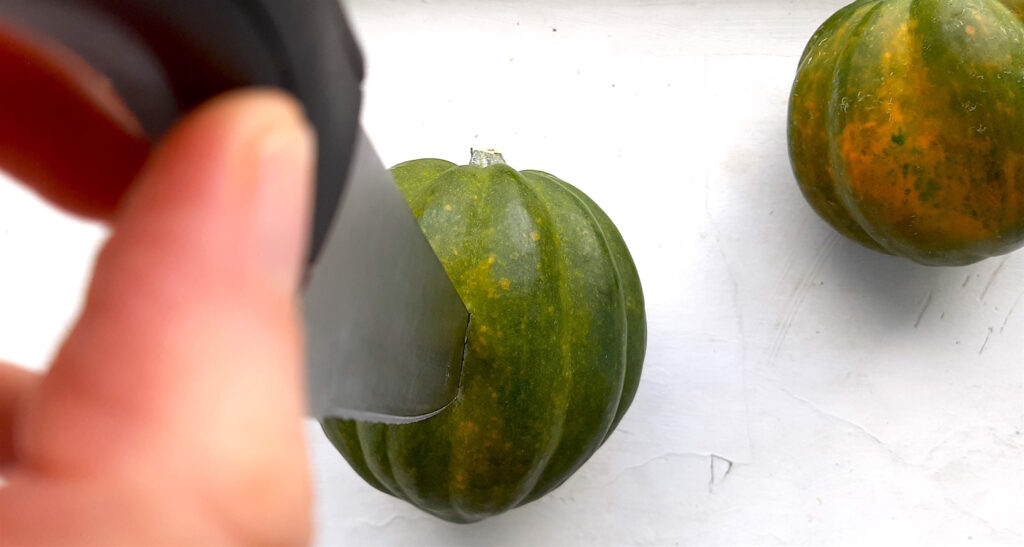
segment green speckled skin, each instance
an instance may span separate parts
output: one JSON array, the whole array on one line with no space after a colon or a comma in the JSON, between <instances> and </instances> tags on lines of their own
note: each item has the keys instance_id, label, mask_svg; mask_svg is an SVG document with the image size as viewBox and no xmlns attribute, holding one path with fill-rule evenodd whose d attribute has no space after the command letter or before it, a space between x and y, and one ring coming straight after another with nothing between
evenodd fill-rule
<instances>
[{"instance_id":1,"label":"green speckled skin","mask_svg":"<svg viewBox=\"0 0 1024 547\"><path fill-rule=\"evenodd\" d=\"M1010 252L1024 243L1024 0L859 0L836 13L814 34L802 57L791 96L788 129L791 161L802 191L815 210L842 234L871 248L930 265L962 265Z\"/></svg>"},{"instance_id":2,"label":"green speckled skin","mask_svg":"<svg viewBox=\"0 0 1024 547\"><path fill-rule=\"evenodd\" d=\"M349 463L367 482L384 492L404 499L439 518L461 523L477 521L527 503L553 490L575 472L606 440L630 406L639 383L646 342L644 301L637 271L618 230L599 208L577 188L538 170L518 172L503 164L483 168L427 159L400 164L391 172L472 315L461 394L452 407L425 422L395 426L326 419L323 430Z\"/></svg>"}]
</instances>

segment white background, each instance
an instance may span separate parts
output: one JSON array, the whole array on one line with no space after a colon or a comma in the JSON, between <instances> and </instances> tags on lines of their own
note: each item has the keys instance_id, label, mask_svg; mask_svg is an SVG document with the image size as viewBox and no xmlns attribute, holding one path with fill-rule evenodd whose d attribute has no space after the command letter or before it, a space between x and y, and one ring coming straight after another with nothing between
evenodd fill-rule
<instances>
[{"instance_id":1,"label":"white background","mask_svg":"<svg viewBox=\"0 0 1024 547\"><path fill-rule=\"evenodd\" d=\"M649 345L643 380L634 406L607 445L563 487L538 502L469 527L446 524L363 484L311 423L309 430L316 473L318 537L321 545L669 545L758 544L1020 544L1024 537L1024 312L1024 252L965 268L934 269L867 251L835 235L806 205L791 175L785 140L786 104L798 57L812 33L844 0L591 1L355 0L345 2L365 50L368 69L364 124L386 164L427 156L466 163L470 147L497 147L514 168L547 170L583 189L617 222L637 262L647 298ZM61 218L8 183L0 186L0 357L42 368L76 311L91 258L104 232Z\"/></svg>"}]
</instances>

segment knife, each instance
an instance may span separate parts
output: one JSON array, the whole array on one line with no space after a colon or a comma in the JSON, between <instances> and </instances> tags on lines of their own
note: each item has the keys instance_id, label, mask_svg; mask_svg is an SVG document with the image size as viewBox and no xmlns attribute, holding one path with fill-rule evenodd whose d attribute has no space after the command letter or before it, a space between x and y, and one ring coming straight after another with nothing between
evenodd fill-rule
<instances>
[{"instance_id":1,"label":"knife","mask_svg":"<svg viewBox=\"0 0 1024 547\"><path fill-rule=\"evenodd\" d=\"M319 419L332 417L401 424L425 419L445 409L458 395L470 315L392 179L359 126L363 58L337 0L0 0L0 18L18 27L42 34L74 51L110 80L150 136L158 137L195 106L222 92L246 86L277 86L301 99L320 139L316 202L303 303L307 335L307 371L310 414Z\"/></svg>"}]
</instances>

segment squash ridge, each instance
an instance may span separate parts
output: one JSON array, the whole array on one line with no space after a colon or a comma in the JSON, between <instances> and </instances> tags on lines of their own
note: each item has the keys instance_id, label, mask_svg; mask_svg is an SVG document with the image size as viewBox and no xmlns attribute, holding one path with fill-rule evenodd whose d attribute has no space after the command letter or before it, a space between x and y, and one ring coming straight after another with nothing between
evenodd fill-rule
<instances>
[{"instance_id":1,"label":"squash ridge","mask_svg":"<svg viewBox=\"0 0 1024 547\"><path fill-rule=\"evenodd\" d=\"M860 45L857 39L861 37L866 27L875 20L886 3L882 1L874 0L874 4L857 21L852 13L846 24L853 26L834 63L832 82L828 106L826 110L828 118L827 130L829 147L829 161L833 175L830 182L837 197L841 200L842 208L866 236L885 253L896 254L885 239L880 237L871 226L853 200L844 181L847 177L838 139L841 134L838 113L841 109L842 101L846 100L845 93L849 74L843 72L850 60L857 52Z\"/></svg>"},{"instance_id":2,"label":"squash ridge","mask_svg":"<svg viewBox=\"0 0 1024 547\"><path fill-rule=\"evenodd\" d=\"M558 429L552 436L553 441L547 446L544 454L538 459L536 467L524 478L520 485L520 492L511 507L518 507L529 498L542 478L551 460L557 452L561 444L569 406L568 402L561 410L560 416L554 417L551 425ZM571 308L568 295L568 283L563 260L565 249L561 239L558 235L559 231L555 229L539 234L537 242L542 248L546 243L552 245L559 258L544 266L553 266L558 273L554 277L556 282L560 312ZM533 187L532 181L523 173L503 165L490 167L487 169L504 168L512 172L522 200L522 206L528 209L527 200L531 200L536 209L543 210L547 219L552 219L550 204L541 191ZM563 350L560 355L560 362L563 368L571 370L571 355ZM558 325L560 339L564 339L569 326L567 322L561 321ZM567 394L571 393L572 384L577 379L570 374L569 381L565 387Z\"/></svg>"},{"instance_id":3,"label":"squash ridge","mask_svg":"<svg viewBox=\"0 0 1024 547\"><path fill-rule=\"evenodd\" d=\"M601 436L606 440L614 428L623 396L623 388L629 365L628 361L629 321L623 286L621 269L612 247L610 239L599 219L585 199L580 197L580 191L566 182L550 174L536 171L530 173L538 173L567 193L579 206L586 215L588 222L595 231L606 253L614 274L615 286L622 327L621 354L621 376L618 397L611 413L612 417L605 431Z\"/></svg>"}]
</instances>

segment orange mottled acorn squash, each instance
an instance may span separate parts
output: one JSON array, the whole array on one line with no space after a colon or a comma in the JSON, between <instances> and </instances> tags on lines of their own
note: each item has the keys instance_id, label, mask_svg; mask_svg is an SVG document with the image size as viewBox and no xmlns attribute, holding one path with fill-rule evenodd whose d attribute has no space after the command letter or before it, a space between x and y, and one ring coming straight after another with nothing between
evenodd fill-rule
<instances>
[{"instance_id":1,"label":"orange mottled acorn squash","mask_svg":"<svg viewBox=\"0 0 1024 547\"><path fill-rule=\"evenodd\" d=\"M819 28L804 51L791 95L788 126L790 157L802 192L818 214L844 235L868 247L930 265L963 265L1012 251L1024 241L1024 0L860 0L840 10Z\"/></svg>"},{"instance_id":2,"label":"orange mottled acorn squash","mask_svg":"<svg viewBox=\"0 0 1024 547\"><path fill-rule=\"evenodd\" d=\"M646 345L646 326L643 295L636 268L618 230L597 205L577 189L555 177L539 171L515 171L493 153L477 153L472 165L460 166L441 160L416 160L392 168L396 182L472 315L460 395L450 407L426 421L404 425L386 425L333 419L322 422L324 432L358 474L371 485L443 519L458 522L477 521L539 498L564 482L602 445L622 418L637 391Z\"/></svg>"}]
</instances>

